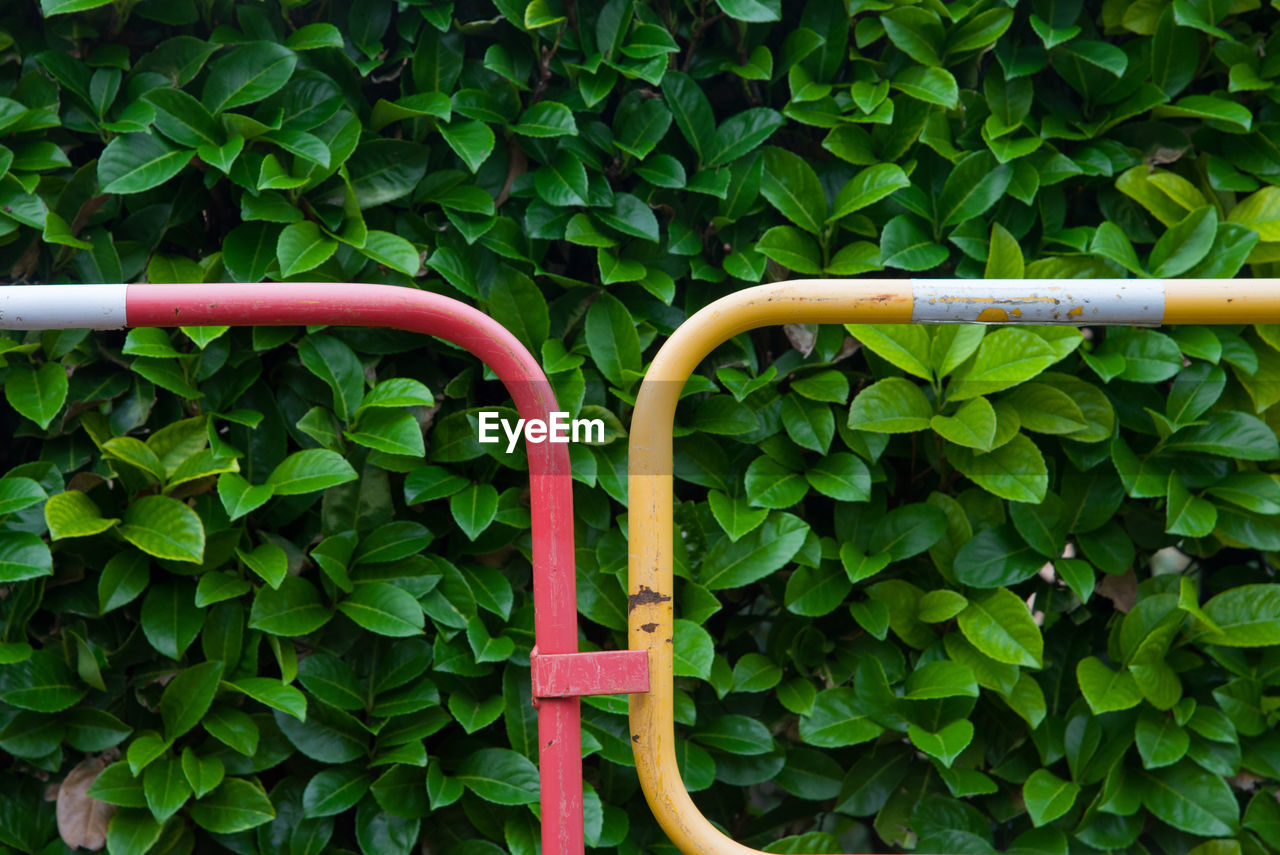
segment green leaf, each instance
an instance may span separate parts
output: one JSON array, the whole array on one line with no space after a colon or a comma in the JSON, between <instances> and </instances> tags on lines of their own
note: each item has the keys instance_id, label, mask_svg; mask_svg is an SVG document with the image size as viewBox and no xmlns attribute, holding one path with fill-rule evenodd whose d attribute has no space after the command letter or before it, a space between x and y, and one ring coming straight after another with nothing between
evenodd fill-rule
<instances>
[{"instance_id":1,"label":"green leaf","mask_svg":"<svg viewBox=\"0 0 1280 855\"><path fill-rule=\"evenodd\" d=\"M421 634L424 626L423 610L414 597L403 589L381 581L357 585L353 593L339 602L337 608L359 625L376 634L392 637L403 637Z\"/></svg>"},{"instance_id":2,"label":"green leaf","mask_svg":"<svg viewBox=\"0 0 1280 855\"><path fill-rule=\"evenodd\" d=\"M1105 221L1096 229L1090 248L1091 253L1114 261L1130 272L1140 276L1145 275L1145 270L1139 260L1132 244L1121 228L1111 221Z\"/></svg>"},{"instance_id":3,"label":"green leaf","mask_svg":"<svg viewBox=\"0 0 1280 855\"><path fill-rule=\"evenodd\" d=\"M266 222L248 222L237 226L227 234L223 247L223 259L229 271L238 282L261 282L277 259L278 234L282 231L278 225Z\"/></svg>"},{"instance_id":4,"label":"green leaf","mask_svg":"<svg viewBox=\"0 0 1280 855\"><path fill-rule=\"evenodd\" d=\"M146 804L141 782L129 771L128 764L122 761L111 764L101 771L87 790L87 795L100 801L123 807L144 808Z\"/></svg>"},{"instance_id":5,"label":"green leaf","mask_svg":"<svg viewBox=\"0 0 1280 855\"><path fill-rule=\"evenodd\" d=\"M1095 715L1111 711L1128 709L1142 702L1142 695L1132 676L1126 669L1116 673L1096 657L1087 657L1079 662L1076 669L1077 680L1087 703Z\"/></svg>"},{"instance_id":6,"label":"green leaf","mask_svg":"<svg viewBox=\"0 0 1280 855\"><path fill-rule=\"evenodd\" d=\"M338 248L338 242L324 236L316 224L307 220L284 227L277 240L276 251L282 277L287 278L316 268L328 260Z\"/></svg>"},{"instance_id":7,"label":"green leaf","mask_svg":"<svg viewBox=\"0 0 1280 855\"><path fill-rule=\"evenodd\" d=\"M309 449L291 454L272 470L266 485L277 495L285 496L303 494L322 490L357 479L355 471L347 461L335 452L324 449Z\"/></svg>"},{"instance_id":8,"label":"green leaf","mask_svg":"<svg viewBox=\"0 0 1280 855\"><path fill-rule=\"evenodd\" d=\"M1223 837L1235 834L1240 815L1239 805L1229 785L1221 776L1202 769L1190 760L1185 760L1176 765L1145 776L1142 791L1142 804L1158 819L1177 829L1205 837Z\"/></svg>"},{"instance_id":9,"label":"green leaf","mask_svg":"<svg viewBox=\"0 0 1280 855\"><path fill-rule=\"evenodd\" d=\"M488 310L492 316L510 330L529 348L535 350L539 349L550 334L550 318L547 302L531 278L513 268L501 267L501 273L490 286L488 298Z\"/></svg>"},{"instance_id":10,"label":"green leaf","mask_svg":"<svg viewBox=\"0 0 1280 855\"><path fill-rule=\"evenodd\" d=\"M750 464L744 476L744 484L750 504L756 507L779 509L789 508L797 503L807 491L806 481L802 474L787 468L767 456L761 456Z\"/></svg>"},{"instance_id":11,"label":"green leaf","mask_svg":"<svg viewBox=\"0 0 1280 855\"><path fill-rule=\"evenodd\" d=\"M739 714L727 714L719 716L704 724L694 731L691 738L710 748L727 753L743 756L755 756L769 753L773 748L773 739L768 729L760 722L755 719Z\"/></svg>"},{"instance_id":12,"label":"green leaf","mask_svg":"<svg viewBox=\"0 0 1280 855\"><path fill-rule=\"evenodd\" d=\"M936 732L927 731L914 724L909 724L908 735L912 743L922 751L939 760L945 767L950 768L954 761L968 746L974 736L974 726L966 718L952 722Z\"/></svg>"},{"instance_id":13,"label":"green leaf","mask_svg":"<svg viewBox=\"0 0 1280 855\"><path fill-rule=\"evenodd\" d=\"M1257 417L1244 413L1232 411L1217 411L1209 414L1201 424L1185 427L1175 433L1164 444L1165 451L1192 454L1203 453L1248 460L1270 460L1280 456L1280 446L1273 431Z\"/></svg>"},{"instance_id":14,"label":"green leaf","mask_svg":"<svg viewBox=\"0 0 1280 855\"><path fill-rule=\"evenodd\" d=\"M577 136L578 129L572 113L568 107L561 103L553 101L541 101L526 109L512 129L516 134L537 138L548 138L568 135Z\"/></svg>"},{"instance_id":15,"label":"green leaf","mask_svg":"<svg viewBox=\"0 0 1280 855\"><path fill-rule=\"evenodd\" d=\"M1190 744L1190 737L1186 730L1177 724L1172 714L1159 712L1146 706L1139 717L1135 732L1135 741L1145 769L1152 769L1169 766L1179 761L1186 754Z\"/></svg>"},{"instance_id":16,"label":"green leaf","mask_svg":"<svg viewBox=\"0 0 1280 855\"><path fill-rule=\"evenodd\" d=\"M406 239L390 232L369 229L364 245L359 248L361 253L378 263L411 277L416 277L421 267L419 251Z\"/></svg>"},{"instance_id":17,"label":"green leaf","mask_svg":"<svg viewBox=\"0 0 1280 855\"><path fill-rule=\"evenodd\" d=\"M98 599L100 611L103 615L130 602L142 593L146 588L150 577L148 560L140 553L130 549L112 556L106 563L98 582Z\"/></svg>"},{"instance_id":18,"label":"green leaf","mask_svg":"<svg viewBox=\"0 0 1280 855\"><path fill-rule=\"evenodd\" d=\"M828 614L837 608L848 594L853 585L840 567L833 564L825 564L817 568L801 566L788 579L784 597L785 608L794 614L811 617L818 617Z\"/></svg>"},{"instance_id":19,"label":"green leaf","mask_svg":"<svg viewBox=\"0 0 1280 855\"><path fill-rule=\"evenodd\" d=\"M892 80L892 87L919 101L942 106L949 109L955 108L959 101L959 88L954 76L945 69L912 65L903 69Z\"/></svg>"},{"instance_id":20,"label":"green leaf","mask_svg":"<svg viewBox=\"0 0 1280 855\"><path fill-rule=\"evenodd\" d=\"M265 792L258 785L241 778L226 778L218 788L208 795L192 804L186 813L196 824L207 831L219 834L230 834L251 829L269 822L276 816L275 808Z\"/></svg>"},{"instance_id":21,"label":"green leaf","mask_svg":"<svg viewBox=\"0 0 1280 855\"><path fill-rule=\"evenodd\" d=\"M717 6L730 17L736 20L755 23L777 21L781 19L781 0L716 0Z\"/></svg>"},{"instance_id":22,"label":"green leaf","mask_svg":"<svg viewBox=\"0 0 1280 855\"><path fill-rule=\"evenodd\" d=\"M288 559L284 549L272 543L263 543L249 553L237 548L236 553L244 564L273 588L278 589L288 570Z\"/></svg>"},{"instance_id":23,"label":"green leaf","mask_svg":"<svg viewBox=\"0 0 1280 855\"><path fill-rule=\"evenodd\" d=\"M153 495L139 498L125 509L124 522L118 529L121 535L140 550L155 557L184 562L199 563L203 561L205 545L205 530L199 516L188 506L170 497Z\"/></svg>"},{"instance_id":24,"label":"green leaf","mask_svg":"<svg viewBox=\"0 0 1280 855\"><path fill-rule=\"evenodd\" d=\"M631 110L617 118L622 123L618 127L615 143L619 148L637 158L645 159L665 135L673 119L671 112L660 99L647 99L634 106Z\"/></svg>"},{"instance_id":25,"label":"green leaf","mask_svg":"<svg viewBox=\"0 0 1280 855\"><path fill-rule=\"evenodd\" d=\"M945 37L943 25L936 12L920 7L900 7L880 16L879 20L892 43L917 62L925 66L941 66L942 43Z\"/></svg>"},{"instance_id":26,"label":"green leaf","mask_svg":"<svg viewBox=\"0 0 1280 855\"><path fill-rule=\"evenodd\" d=\"M297 62L297 55L291 50L274 42L260 41L246 44L210 63L202 92L201 101L212 114L217 115L226 110L258 102L280 90L290 80Z\"/></svg>"},{"instance_id":27,"label":"green leaf","mask_svg":"<svg viewBox=\"0 0 1280 855\"><path fill-rule=\"evenodd\" d=\"M1228 214L1228 222L1242 225L1256 232L1263 241L1280 241L1280 187L1267 186L1239 201Z\"/></svg>"},{"instance_id":28,"label":"green leaf","mask_svg":"<svg viewBox=\"0 0 1280 855\"><path fill-rule=\"evenodd\" d=\"M148 92L144 98L156 109L155 128L175 143L189 149L201 146L219 147L226 142L226 134L203 104L181 90L161 87Z\"/></svg>"},{"instance_id":29,"label":"green leaf","mask_svg":"<svg viewBox=\"0 0 1280 855\"><path fill-rule=\"evenodd\" d=\"M937 201L937 222L943 227L960 224L984 213L1002 197L1012 177L1012 167L1007 164L997 164L990 153L983 151L973 152L961 159L949 173Z\"/></svg>"},{"instance_id":30,"label":"green leaf","mask_svg":"<svg viewBox=\"0 0 1280 855\"><path fill-rule=\"evenodd\" d=\"M820 247L813 238L801 230L789 225L773 226L765 232L756 244L756 251L797 273L815 275L822 272Z\"/></svg>"},{"instance_id":31,"label":"green leaf","mask_svg":"<svg viewBox=\"0 0 1280 855\"><path fill-rule=\"evenodd\" d=\"M720 124L714 134L706 165L712 167L728 164L753 151L776 132L784 123L783 116L773 109L762 107L754 107L733 115ZM757 2L757 0L738 0L738 2Z\"/></svg>"},{"instance_id":32,"label":"green leaf","mask_svg":"<svg viewBox=\"0 0 1280 855\"><path fill-rule=\"evenodd\" d=\"M523 805L536 803L539 795L538 775L536 768L529 759L509 749L501 748L486 748L468 755L459 766L454 778L482 800L502 805Z\"/></svg>"},{"instance_id":33,"label":"green leaf","mask_svg":"<svg viewBox=\"0 0 1280 855\"><path fill-rule=\"evenodd\" d=\"M993 223L984 277L988 279L1021 279L1024 275L1024 260L1020 246L1011 233L998 223Z\"/></svg>"},{"instance_id":34,"label":"green leaf","mask_svg":"<svg viewBox=\"0 0 1280 855\"><path fill-rule=\"evenodd\" d=\"M13 707L40 713L51 713L60 712L73 706L85 696L87 689L77 678L68 665L61 648L46 647L36 651L28 658L5 668L0 686L0 701Z\"/></svg>"},{"instance_id":35,"label":"green leaf","mask_svg":"<svg viewBox=\"0 0 1280 855\"><path fill-rule=\"evenodd\" d=\"M947 525L945 515L938 508L926 503L916 503L897 507L881 518L872 528L868 546L872 554L887 554L890 561L901 561L924 552L934 545L944 536Z\"/></svg>"},{"instance_id":36,"label":"green leaf","mask_svg":"<svg viewBox=\"0 0 1280 855\"><path fill-rule=\"evenodd\" d=\"M104 193L117 194L139 193L162 185L180 173L194 155L193 151L173 148L157 136L143 132L119 135L106 146L97 162L98 181Z\"/></svg>"},{"instance_id":37,"label":"green leaf","mask_svg":"<svg viewBox=\"0 0 1280 855\"><path fill-rule=\"evenodd\" d=\"M403 409L374 408L361 413L353 429L344 432L344 436L358 444L390 454L421 457L425 454L422 428L413 414Z\"/></svg>"},{"instance_id":38,"label":"green leaf","mask_svg":"<svg viewBox=\"0 0 1280 855\"><path fill-rule=\"evenodd\" d=\"M42 430L47 428L61 409L67 398L68 388L66 369L58 362L47 362L37 367L17 366L10 368L4 382L5 397L17 412L37 423Z\"/></svg>"},{"instance_id":39,"label":"green leaf","mask_svg":"<svg viewBox=\"0 0 1280 855\"><path fill-rule=\"evenodd\" d=\"M926 380L932 380L933 376L928 366L930 351L930 337L925 328L919 325L896 324L888 325L845 324L845 329L871 351L908 373Z\"/></svg>"},{"instance_id":40,"label":"green leaf","mask_svg":"<svg viewBox=\"0 0 1280 855\"><path fill-rule=\"evenodd\" d=\"M814 171L805 160L787 150L771 147L765 150L764 172L762 177L760 191L773 206L796 225L808 232L817 235L821 234L827 219L828 207L825 194Z\"/></svg>"},{"instance_id":41,"label":"green leaf","mask_svg":"<svg viewBox=\"0 0 1280 855\"><path fill-rule=\"evenodd\" d=\"M1026 604L1006 588L1002 587L988 593L971 595L968 607L960 614L958 621L961 630L967 639L983 653L999 662L1038 668L1043 666L1044 640Z\"/></svg>"},{"instance_id":42,"label":"green leaf","mask_svg":"<svg viewBox=\"0 0 1280 855\"><path fill-rule=\"evenodd\" d=\"M848 427L879 433L897 433L912 432L929 428L934 409L919 386L903 378L886 378L862 390L853 400L848 419Z\"/></svg>"},{"instance_id":43,"label":"green leaf","mask_svg":"<svg viewBox=\"0 0 1280 855\"><path fill-rule=\"evenodd\" d=\"M683 73L673 71L665 74L662 79L663 95L678 127L698 158L699 164L705 163L712 148L715 129L715 123L710 103L698 83Z\"/></svg>"},{"instance_id":44,"label":"green leaf","mask_svg":"<svg viewBox=\"0 0 1280 855\"><path fill-rule=\"evenodd\" d=\"M307 704L305 696L296 688L274 679L265 677L242 677L234 682L226 684L267 706L285 713L300 721L306 721Z\"/></svg>"},{"instance_id":45,"label":"green leaf","mask_svg":"<svg viewBox=\"0 0 1280 855\"><path fill-rule=\"evenodd\" d=\"M936 267L945 261L949 255L947 249L937 244L923 226L918 218L908 214L899 214L888 221L881 232L880 249L881 262L885 266L911 271L923 271Z\"/></svg>"},{"instance_id":46,"label":"green leaf","mask_svg":"<svg viewBox=\"0 0 1280 855\"><path fill-rule=\"evenodd\" d=\"M483 122L476 120L460 121L456 119L448 125L441 126L439 130L442 137L473 173L488 159L495 146L495 137L493 131Z\"/></svg>"},{"instance_id":47,"label":"green leaf","mask_svg":"<svg viewBox=\"0 0 1280 855\"><path fill-rule=\"evenodd\" d=\"M885 729L862 714L854 689L850 687L827 688L817 694L811 714L800 718L799 734L805 744L821 748L835 748L863 743L875 739Z\"/></svg>"},{"instance_id":48,"label":"green leaf","mask_svg":"<svg viewBox=\"0 0 1280 855\"><path fill-rule=\"evenodd\" d=\"M805 470L805 478L814 489L823 494L840 501L855 502L868 500L871 493L871 475L869 470L861 460L853 455L841 452L834 452L826 455Z\"/></svg>"},{"instance_id":49,"label":"green leaf","mask_svg":"<svg viewBox=\"0 0 1280 855\"><path fill-rule=\"evenodd\" d=\"M216 757L201 757L189 748L184 748L181 757L181 762L183 773L191 787L195 798L201 798L215 789L223 780L225 773L225 765Z\"/></svg>"},{"instance_id":50,"label":"green leaf","mask_svg":"<svg viewBox=\"0 0 1280 855\"><path fill-rule=\"evenodd\" d=\"M162 824L147 810L124 808L112 815L107 831L106 840L108 851L112 855L144 855L154 846L161 836Z\"/></svg>"},{"instance_id":51,"label":"green leaf","mask_svg":"<svg viewBox=\"0 0 1280 855\"><path fill-rule=\"evenodd\" d=\"M161 696L160 707L166 740L172 742L192 729L198 724L210 707L219 687L223 666L218 660L199 664L183 670L169 682Z\"/></svg>"},{"instance_id":52,"label":"green leaf","mask_svg":"<svg viewBox=\"0 0 1280 855\"><path fill-rule=\"evenodd\" d=\"M1211 206L1204 206L1193 211L1165 232L1155 245L1148 260L1148 266L1154 277L1173 277L1183 274L1204 259L1212 247L1217 233L1218 221L1217 210Z\"/></svg>"},{"instance_id":53,"label":"green leaf","mask_svg":"<svg viewBox=\"0 0 1280 855\"><path fill-rule=\"evenodd\" d=\"M1048 488L1048 471L1044 457L1034 442L1023 434L1017 434L1013 439L990 452L978 453L959 446L948 446L947 458L956 469L976 484L994 495L1016 502L1041 502Z\"/></svg>"},{"instance_id":54,"label":"green leaf","mask_svg":"<svg viewBox=\"0 0 1280 855\"><path fill-rule=\"evenodd\" d=\"M698 580L710 590L739 587L762 578L780 568L794 556L804 542L809 530L805 523L791 514L774 512L762 525L735 542L725 539L709 549L698 571Z\"/></svg>"},{"instance_id":55,"label":"green leaf","mask_svg":"<svg viewBox=\"0 0 1280 855\"><path fill-rule=\"evenodd\" d=\"M1045 562L1044 558L1022 540L1012 526L1005 525L981 531L962 546L956 554L952 570L959 581L966 585L979 588L998 588L1019 583L1034 576Z\"/></svg>"},{"instance_id":56,"label":"green leaf","mask_svg":"<svg viewBox=\"0 0 1280 855\"><path fill-rule=\"evenodd\" d=\"M1034 826L1038 828L1049 823L1065 814L1073 806L1081 788L1075 783L1062 780L1044 768L1033 771L1024 783L1022 793L1024 803Z\"/></svg>"},{"instance_id":57,"label":"green leaf","mask_svg":"<svg viewBox=\"0 0 1280 855\"><path fill-rule=\"evenodd\" d=\"M287 576L278 589L262 588L255 595L248 622L249 628L280 636L298 636L310 634L325 624L332 616L332 612L321 603L319 595L312 584L298 576Z\"/></svg>"},{"instance_id":58,"label":"green leaf","mask_svg":"<svg viewBox=\"0 0 1280 855\"><path fill-rule=\"evenodd\" d=\"M455 521L470 540L475 540L490 524L495 518L498 507L498 492L492 485L479 483L451 496L449 500L450 510Z\"/></svg>"},{"instance_id":59,"label":"green leaf","mask_svg":"<svg viewBox=\"0 0 1280 855\"><path fill-rule=\"evenodd\" d=\"M1280 584L1252 584L1230 588L1212 597L1204 606L1204 612L1220 630L1210 635L1210 641L1215 644L1237 647L1259 647L1280 644Z\"/></svg>"},{"instance_id":60,"label":"green leaf","mask_svg":"<svg viewBox=\"0 0 1280 855\"><path fill-rule=\"evenodd\" d=\"M194 605L192 585L169 582L160 582L151 586L144 599L141 612L141 623L144 635L153 648L171 659L181 659L185 651L200 633L207 613Z\"/></svg>"},{"instance_id":61,"label":"green leaf","mask_svg":"<svg viewBox=\"0 0 1280 855\"><path fill-rule=\"evenodd\" d=\"M631 381L623 372L638 372L641 367L641 349L635 322L625 305L613 295L602 292L587 312L585 326L586 342L593 361L607 380L620 387L631 385Z\"/></svg>"},{"instance_id":62,"label":"green leaf","mask_svg":"<svg viewBox=\"0 0 1280 855\"><path fill-rule=\"evenodd\" d=\"M935 432L952 442L966 447L987 451L991 449L996 433L996 413L985 397L975 397L962 404L953 416L934 415L930 422Z\"/></svg>"},{"instance_id":63,"label":"green leaf","mask_svg":"<svg viewBox=\"0 0 1280 855\"><path fill-rule=\"evenodd\" d=\"M345 812L356 805L367 791L372 779L363 769L349 767L337 767L322 770L313 776L307 784L302 797L304 815L309 818L316 818L337 815Z\"/></svg>"},{"instance_id":64,"label":"green leaf","mask_svg":"<svg viewBox=\"0 0 1280 855\"><path fill-rule=\"evenodd\" d=\"M1032 378L1060 359L1047 342L1032 333L1012 328L1000 328L984 337L973 360L967 363L955 374L947 391L948 400L964 400L982 395L987 395L1016 385Z\"/></svg>"},{"instance_id":65,"label":"green leaf","mask_svg":"<svg viewBox=\"0 0 1280 855\"><path fill-rule=\"evenodd\" d=\"M45 19L57 15L86 11L110 4L111 0L41 0L41 10Z\"/></svg>"},{"instance_id":66,"label":"green leaf","mask_svg":"<svg viewBox=\"0 0 1280 855\"><path fill-rule=\"evenodd\" d=\"M78 491L70 490L50 498L44 507L45 519L49 529L51 540L95 535L107 530L117 524L120 520L103 518L96 504L86 495Z\"/></svg>"},{"instance_id":67,"label":"green leaf","mask_svg":"<svg viewBox=\"0 0 1280 855\"><path fill-rule=\"evenodd\" d=\"M1179 476L1176 472L1170 474L1168 490L1168 502L1166 508L1166 532L1176 534L1192 537L1204 537L1210 534L1217 525L1217 509L1212 503L1203 498L1192 496Z\"/></svg>"},{"instance_id":68,"label":"green leaf","mask_svg":"<svg viewBox=\"0 0 1280 855\"><path fill-rule=\"evenodd\" d=\"M260 507L274 495L274 488L270 485L252 485L237 473L227 472L218 476L217 488L220 500L231 521L235 520Z\"/></svg>"},{"instance_id":69,"label":"green leaf","mask_svg":"<svg viewBox=\"0 0 1280 855\"><path fill-rule=\"evenodd\" d=\"M835 211L828 220L837 220L871 205L901 188L912 186L910 180L897 164L877 164L862 170L836 194Z\"/></svg>"},{"instance_id":70,"label":"green leaf","mask_svg":"<svg viewBox=\"0 0 1280 855\"><path fill-rule=\"evenodd\" d=\"M210 571L201 574L195 596L195 605L201 608L223 601L239 597L252 589L251 583L234 574L215 571Z\"/></svg>"},{"instance_id":71,"label":"green leaf","mask_svg":"<svg viewBox=\"0 0 1280 855\"><path fill-rule=\"evenodd\" d=\"M1208 95L1188 95L1171 104L1164 105L1156 108L1156 115L1163 117L1181 117L1205 120L1216 120L1236 127L1246 132L1251 129L1253 116L1249 109L1236 102Z\"/></svg>"},{"instance_id":72,"label":"green leaf","mask_svg":"<svg viewBox=\"0 0 1280 855\"><path fill-rule=\"evenodd\" d=\"M165 756L148 765L143 775L143 784L144 794L148 807L158 822L165 822L185 804L193 793L192 789L183 772L180 761L176 758Z\"/></svg>"}]
</instances>

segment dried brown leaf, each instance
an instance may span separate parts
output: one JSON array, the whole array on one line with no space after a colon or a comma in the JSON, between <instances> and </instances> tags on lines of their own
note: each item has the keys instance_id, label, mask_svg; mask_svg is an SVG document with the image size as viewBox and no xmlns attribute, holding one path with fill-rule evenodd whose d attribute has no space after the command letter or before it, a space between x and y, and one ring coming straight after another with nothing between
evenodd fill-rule
<instances>
[{"instance_id":1,"label":"dried brown leaf","mask_svg":"<svg viewBox=\"0 0 1280 855\"><path fill-rule=\"evenodd\" d=\"M807 357L813 350L816 344L817 329L815 325L786 324L783 329L786 336L793 347Z\"/></svg>"},{"instance_id":2,"label":"dried brown leaf","mask_svg":"<svg viewBox=\"0 0 1280 855\"><path fill-rule=\"evenodd\" d=\"M1120 575L1106 575L1097 586L1097 593L1111 600L1116 610L1127 614L1135 605L1138 593L1138 584L1134 573L1131 569Z\"/></svg>"},{"instance_id":3,"label":"dried brown leaf","mask_svg":"<svg viewBox=\"0 0 1280 855\"><path fill-rule=\"evenodd\" d=\"M59 835L69 848L83 848L93 851L101 850L105 844L108 824L117 807L88 796L87 791L107 764L103 757L86 757L71 770L59 786L56 803L56 813Z\"/></svg>"}]
</instances>

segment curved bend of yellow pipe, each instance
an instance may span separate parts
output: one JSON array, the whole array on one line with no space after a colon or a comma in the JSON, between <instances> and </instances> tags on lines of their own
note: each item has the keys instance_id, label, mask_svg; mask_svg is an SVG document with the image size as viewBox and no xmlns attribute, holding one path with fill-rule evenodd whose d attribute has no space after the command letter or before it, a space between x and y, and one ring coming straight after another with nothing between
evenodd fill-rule
<instances>
[{"instance_id":1,"label":"curved bend of yellow pipe","mask_svg":"<svg viewBox=\"0 0 1280 855\"><path fill-rule=\"evenodd\" d=\"M940 280L858 279L854 280L800 280L748 288L725 297L700 310L674 332L652 362L637 398L631 429L629 459L629 647L649 651L651 691L630 696L630 730L639 778L648 803L670 840L686 855L754 855L758 852L727 838L700 813L684 786L676 763L673 694L673 466L672 433L676 405L685 381L712 349L735 335L757 327L789 323L878 323L1012 321L1022 312L982 314L984 305L1026 306L1032 323L1280 323L1280 290L1275 279L1208 280L992 280L949 283ZM1059 292L1082 303L1082 311L1035 311Z\"/></svg>"},{"instance_id":2,"label":"curved bend of yellow pipe","mask_svg":"<svg viewBox=\"0 0 1280 855\"><path fill-rule=\"evenodd\" d=\"M911 280L863 280L804 280L756 287L737 292L704 308L679 327L657 354L641 386L631 427L629 462L629 636L631 649L647 649L650 654L650 692L630 695L630 731L641 785L658 822L681 852L714 855L753 855L757 851L733 841L713 826L695 806L683 783L676 762L673 715L672 432L676 404L685 381L712 349L735 335L757 327L789 323L835 323L856 320L877 323L907 323L912 319Z\"/></svg>"}]
</instances>

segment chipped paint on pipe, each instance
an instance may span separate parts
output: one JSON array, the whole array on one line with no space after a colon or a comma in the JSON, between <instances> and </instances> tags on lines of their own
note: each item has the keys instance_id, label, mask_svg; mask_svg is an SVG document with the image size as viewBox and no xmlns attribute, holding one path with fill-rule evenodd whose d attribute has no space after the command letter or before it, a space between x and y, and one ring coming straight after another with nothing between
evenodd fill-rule
<instances>
[{"instance_id":1,"label":"chipped paint on pipe","mask_svg":"<svg viewBox=\"0 0 1280 855\"><path fill-rule=\"evenodd\" d=\"M121 329L126 326L126 286L121 284L85 284L81 285L33 285L0 287L0 329L40 330L45 329L91 329L100 330Z\"/></svg>"},{"instance_id":2,"label":"chipped paint on pipe","mask_svg":"<svg viewBox=\"0 0 1280 855\"><path fill-rule=\"evenodd\" d=\"M913 300L912 323L1007 323L1079 325L1092 324L1158 325L1162 322L1165 308L1164 280L1104 279L1080 280L976 280L914 279L912 283Z\"/></svg>"}]
</instances>

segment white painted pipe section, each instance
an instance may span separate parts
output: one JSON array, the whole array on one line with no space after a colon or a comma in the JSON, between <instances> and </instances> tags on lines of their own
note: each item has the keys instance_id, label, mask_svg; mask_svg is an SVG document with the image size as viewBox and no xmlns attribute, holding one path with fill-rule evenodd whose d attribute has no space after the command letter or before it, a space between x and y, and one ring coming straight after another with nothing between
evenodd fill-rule
<instances>
[{"instance_id":1,"label":"white painted pipe section","mask_svg":"<svg viewBox=\"0 0 1280 855\"><path fill-rule=\"evenodd\" d=\"M126 311L126 284L69 284L65 285L44 285L0 286L0 329L120 329L127 326Z\"/></svg>"},{"instance_id":2,"label":"white painted pipe section","mask_svg":"<svg viewBox=\"0 0 1280 855\"><path fill-rule=\"evenodd\" d=\"M1161 279L1000 279L978 280L944 279L912 279L913 304L912 321L916 323L1006 323L1082 325L1105 324L1160 325L1165 309L1165 281Z\"/></svg>"}]
</instances>

